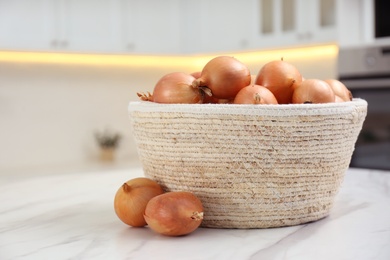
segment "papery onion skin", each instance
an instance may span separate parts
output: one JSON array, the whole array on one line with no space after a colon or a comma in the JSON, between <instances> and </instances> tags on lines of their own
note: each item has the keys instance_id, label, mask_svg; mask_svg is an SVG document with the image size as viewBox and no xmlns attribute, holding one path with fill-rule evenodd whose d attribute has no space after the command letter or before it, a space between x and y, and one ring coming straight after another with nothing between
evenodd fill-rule
<instances>
[{"instance_id":1,"label":"papery onion skin","mask_svg":"<svg viewBox=\"0 0 390 260\"><path fill-rule=\"evenodd\" d=\"M115 212L119 219L126 224L135 227L142 227L147 224L144 218L144 214L146 206L150 199L163 193L162 187L156 182L148 178L140 177L128 181L123 184L117 191L114 200L114 206Z\"/></svg>"},{"instance_id":2,"label":"papery onion skin","mask_svg":"<svg viewBox=\"0 0 390 260\"><path fill-rule=\"evenodd\" d=\"M138 96L140 100L145 101L153 101L153 95L149 92L137 92L137 96Z\"/></svg>"},{"instance_id":3,"label":"papery onion skin","mask_svg":"<svg viewBox=\"0 0 390 260\"><path fill-rule=\"evenodd\" d=\"M211 90L212 96L218 99L223 99L230 100L234 99L235 95L244 87L249 85L251 81L251 75L248 67L235 58L228 56L217 56L208 62L204 67L201 73L201 77L195 80L192 86L197 87L202 86L207 87Z\"/></svg>"},{"instance_id":4,"label":"papery onion skin","mask_svg":"<svg viewBox=\"0 0 390 260\"><path fill-rule=\"evenodd\" d=\"M328 79L324 81L329 84L335 94L336 95L340 97L343 101L351 101L352 99L352 95L350 91L348 89L341 81L334 79Z\"/></svg>"},{"instance_id":5,"label":"papery onion skin","mask_svg":"<svg viewBox=\"0 0 390 260\"><path fill-rule=\"evenodd\" d=\"M322 80L316 79L307 79L301 83L294 91L292 98L292 102L295 104L311 104L326 103L330 103L335 102L335 95L332 89L329 84Z\"/></svg>"},{"instance_id":6,"label":"papery onion skin","mask_svg":"<svg viewBox=\"0 0 390 260\"><path fill-rule=\"evenodd\" d=\"M157 103L164 103L179 104L177 103L191 104L202 103L203 99L203 94L201 88L193 87L192 84L195 78L189 74L184 73L180 72L173 72L163 76L156 84L153 91L153 101Z\"/></svg>"},{"instance_id":7,"label":"papery onion skin","mask_svg":"<svg viewBox=\"0 0 390 260\"><path fill-rule=\"evenodd\" d=\"M302 81L302 76L298 69L294 66L286 61L280 60L276 60L266 63L259 71L255 83L255 84L263 86L269 89L273 93L277 100L279 104L287 104L291 103L292 95L294 90Z\"/></svg>"},{"instance_id":8,"label":"papery onion skin","mask_svg":"<svg viewBox=\"0 0 390 260\"><path fill-rule=\"evenodd\" d=\"M246 87L240 90L240 91L236 96L233 103L236 104L278 104L278 103L275 97L272 92L268 89L262 86L258 85L250 85Z\"/></svg>"},{"instance_id":9,"label":"papery onion skin","mask_svg":"<svg viewBox=\"0 0 390 260\"><path fill-rule=\"evenodd\" d=\"M170 236L181 236L189 234L197 229L200 225L203 219L203 212L204 210L201 202L193 193L184 191L176 191L172 192L168 192L155 197L149 201L146 208L144 217L149 227L154 231L163 235Z\"/></svg>"}]
</instances>

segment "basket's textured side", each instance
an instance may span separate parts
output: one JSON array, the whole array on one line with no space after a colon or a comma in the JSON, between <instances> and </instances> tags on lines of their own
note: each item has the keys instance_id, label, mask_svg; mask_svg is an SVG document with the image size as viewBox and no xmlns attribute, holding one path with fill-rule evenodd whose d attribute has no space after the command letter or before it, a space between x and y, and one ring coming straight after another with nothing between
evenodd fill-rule
<instances>
[{"instance_id":1,"label":"basket's textured side","mask_svg":"<svg viewBox=\"0 0 390 260\"><path fill-rule=\"evenodd\" d=\"M350 112L323 114L306 116L300 115L289 116L286 110L284 116L268 116L224 114L211 114L183 112L152 112L130 111L134 135L145 175L156 180L168 191L185 190L194 192L201 200L206 210L202 226L221 228L261 228L294 225L316 220L325 217L329 212L349 164L357 137L361 129L366 113L366 106L356 106Z\"/></svg>"}]
</instances>

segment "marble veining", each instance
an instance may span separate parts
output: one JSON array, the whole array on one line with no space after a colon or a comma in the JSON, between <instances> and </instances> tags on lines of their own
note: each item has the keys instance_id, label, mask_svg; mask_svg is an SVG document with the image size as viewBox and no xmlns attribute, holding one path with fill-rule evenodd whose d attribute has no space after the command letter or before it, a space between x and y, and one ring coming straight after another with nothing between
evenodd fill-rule
<instances>
[{"instance_id":1,"label":"marble veining","mask_svg":"<svg viewBox=\"0 0 390 260\"><path fill-rule=\"evenodd\" d=\"M214 259L352 259L390 259L390 172L373 170L349 169L330 215L318 221L296 226L267 229L218 229L200 228L190 235L183 237L167 237L154 233L147 228L132 228L125 225L116 217L113 208L113 199L116 191L123 182L129 179L143 175L141 168L130 168L117 170L64 173L59 174L29 175L18 178L5 173L0 174L0 260L18 259Z\"/></svg>"}]
</instances>

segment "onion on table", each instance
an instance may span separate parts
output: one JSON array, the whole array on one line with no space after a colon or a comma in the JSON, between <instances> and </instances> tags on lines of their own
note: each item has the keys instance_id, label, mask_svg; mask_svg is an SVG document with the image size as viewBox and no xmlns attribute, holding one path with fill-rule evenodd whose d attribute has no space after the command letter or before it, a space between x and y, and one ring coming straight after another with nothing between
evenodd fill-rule
<instances>
[{"instance_id":1,"label":"onion on table","mask_svg":"<svg viewBox=\"0 0 390 260\"><path fill-rule=\"evenodd\" d=\"M184 191L178 191L174 192L168 192L151 199L147 205L145 212L145 219L149 227L156 232L168 236L181 236L189 234L197 229L200 225L203 219L203 207L202 203L193 193Z\"/></svg>"},{"instance_id":2,"label":"onion on table","mask_svg":"<svg viewBox=\"0 0 390 260\"><path fill-rule=\"evenodd\" d=\"M144 214L146 206L150 199L154 197L163 193L162 187L156 182L152 180L147 178L140 177L128 181L123 184L117 191L114 200L114 206L115 212L120 220L126 224L135 227L142 227L147 224L144 218Z\"/></svg>"}]
</instances>

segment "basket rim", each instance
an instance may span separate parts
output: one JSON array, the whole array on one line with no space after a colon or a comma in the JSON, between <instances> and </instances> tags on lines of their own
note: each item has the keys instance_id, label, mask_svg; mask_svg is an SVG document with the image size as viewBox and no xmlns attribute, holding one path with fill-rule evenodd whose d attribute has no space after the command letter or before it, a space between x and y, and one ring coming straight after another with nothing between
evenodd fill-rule
<instances>
[{"instance_id":1,"label":"basket rim","mask_svg":"<svg viewBox=\"0 0 390 260\"><path fill-rule=\"evenodd\" d=\"M352 101L335 103L311 104L275 104L277 105L270 104L266 105L236 104L164 104L147 101L130 101L128 107L128 111L130 114L134 112L146 112L169 113L203 114L232 114L239 115L237 114L252 115L268 115L273 114L274 116L278 116L295 115L318 115L341 114L348 114L354 111L359 107L366 110L368 105L366 100L359 98L354 98Z\"/></svg>"}]
</instances>

